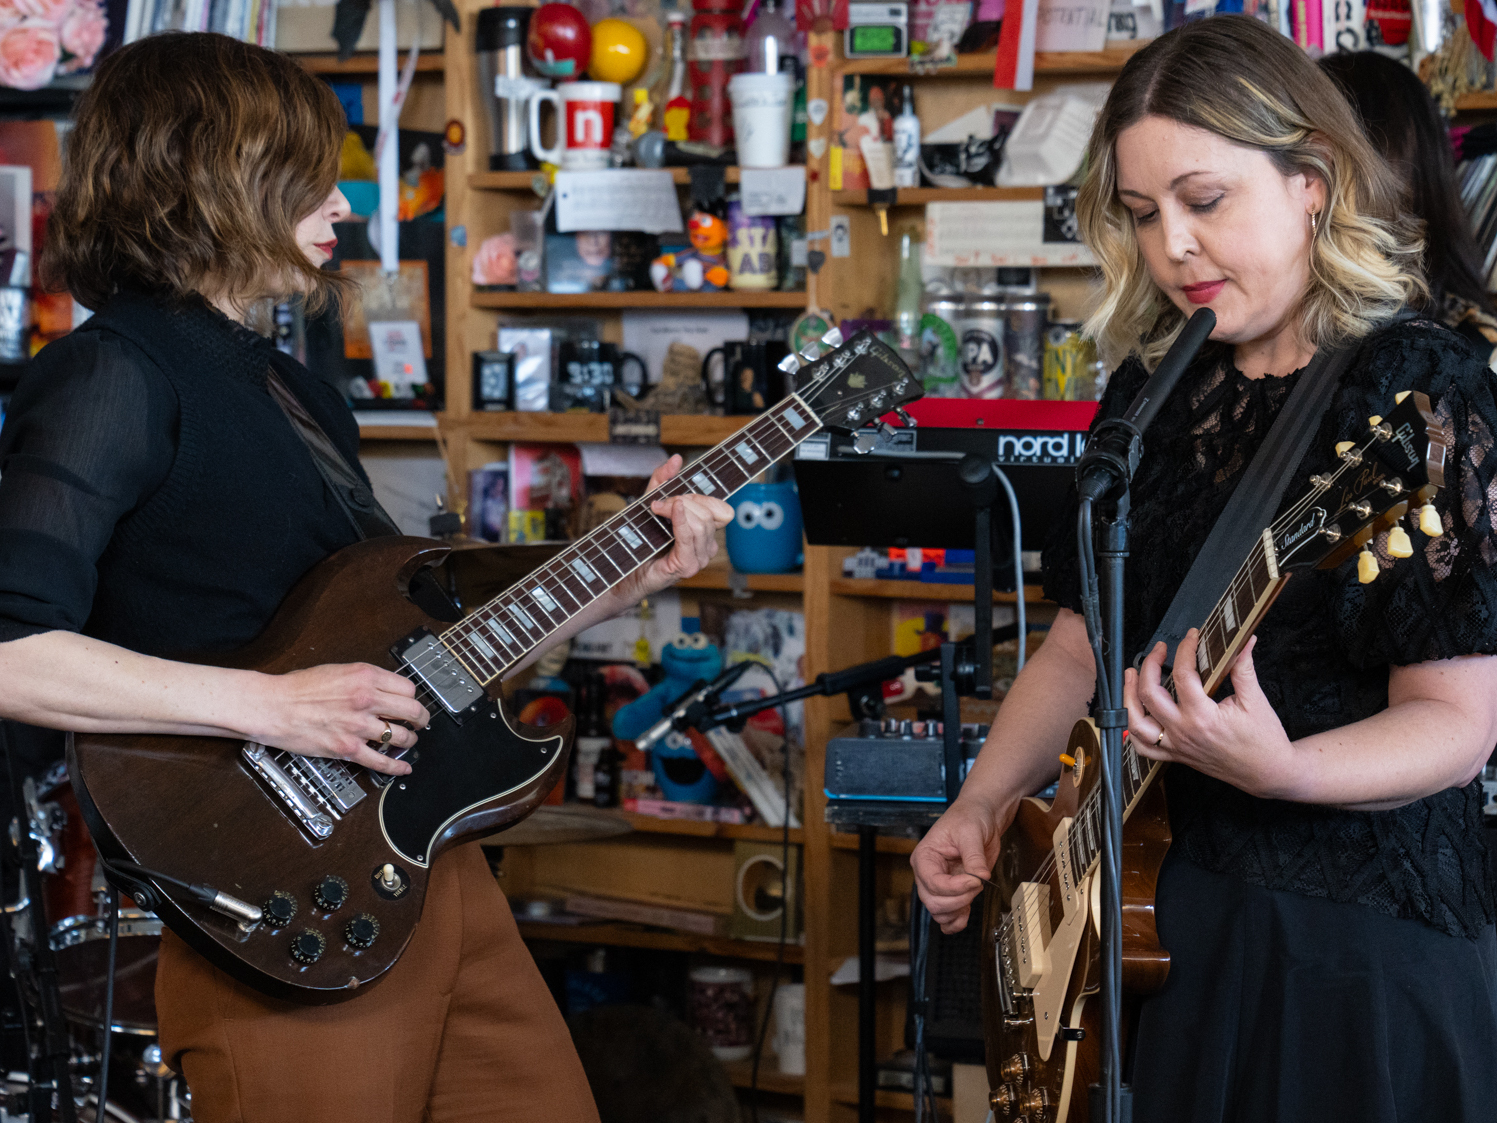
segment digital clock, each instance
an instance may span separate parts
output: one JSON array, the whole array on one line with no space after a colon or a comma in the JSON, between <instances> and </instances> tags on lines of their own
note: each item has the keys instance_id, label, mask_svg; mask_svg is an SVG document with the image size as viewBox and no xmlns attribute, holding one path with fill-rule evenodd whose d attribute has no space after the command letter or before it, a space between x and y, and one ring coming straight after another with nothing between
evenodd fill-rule
<instances>
[{"instance_id":1,"label":"digital clock","mask_svg":"<svg viewBox=\"0 0 1497 1123\"><path fill-rule=\"evenodd\" d=\"M905 57L908 53L908 3L857 3L848 4L849 24L844 33L844 53L847 58L870 58Z\"/></svg>"}]
</instances>

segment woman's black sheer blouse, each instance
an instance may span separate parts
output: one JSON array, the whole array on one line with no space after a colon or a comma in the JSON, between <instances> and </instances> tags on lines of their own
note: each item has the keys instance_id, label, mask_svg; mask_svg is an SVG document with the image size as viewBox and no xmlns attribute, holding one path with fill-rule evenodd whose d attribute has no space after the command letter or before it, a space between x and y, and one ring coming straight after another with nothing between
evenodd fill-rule
<instances>
[{"instance_id":1,"label":"woman's black sheer blouse","mask_svg":"<svg viewBox=\"0 0 1497 1123\"><path fill-rule=\"evenodd\" d=\"M1389 667L1497 651L1497 540L1492 529L1497 500L1497 399L1493 374L1467 343L1432 321L1413 321L1378 332L1365 343L1344 378L1315 442L1285 493L1287 505L1306 490L1310 474L1335 467L1334 443L1364 436L1369 415L1389 413L1398 390L1422 390L1430 396L1450 447L1444 488L1434 500L1446 532L1434 540L1411 531L1415 555L1401 561L1386 554L1384 535L1372 544L1382 572L1371 585L1358 584L1355 557L1333 571L1296 571L1257 632L1256 676L1292 739L1357 722L1387 707ZM1473 937L1496 918L1491 862L1484 838L1480 779L1390 811L1364 812L1261 799L1177 764L1165 774L1175 846L1190 862L1261 886L1361 904L1390 915L1418 919L1449 934ZM1250 379L1234 368L1229 347L1207 345L1150 428L1135 480L1125 625L1129 660L1147 644L1211 528L1300 375ZM1074 492L1044 555L1046 596L1079 611ZM1148 376L1141 363L1131 358L1118 369L1104 396L1097 418L1121 416Z\"/></svg>"}]
</instances>

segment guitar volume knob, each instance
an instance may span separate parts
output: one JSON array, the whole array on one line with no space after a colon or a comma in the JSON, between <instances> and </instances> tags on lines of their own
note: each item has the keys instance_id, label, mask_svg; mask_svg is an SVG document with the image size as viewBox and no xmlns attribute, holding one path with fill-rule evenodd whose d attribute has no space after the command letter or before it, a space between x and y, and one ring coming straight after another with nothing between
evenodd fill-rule
<instances>
[{"instance_id":1,"label":"guitar volume knob","mask_svg":"<svg viewBox=\"0 0 1497 1123\"><path fill-rule=\"evenodd\" d=\"M271 928L283 928L295 917L298 910L298 902L292 894L279 890L272 893L262 906L262 911Z\"/></svg>"},{"instance_id":2,"label":"guitar volume knob","mask_svg":"<svg viewBox=\"0 0 1497 1123\"><path fill-rule=\"evenodd\" d=\"M362 913L348 922L344 929L344 938L349 945L362 950L371 947L378 936L380 929L378 921L369 913Z\"/></svg>"},{"instance_id":3,"label":"guitar volume knob","mask_svg":"<svg viewBox=\"0 0 1497 1123\"><path fill-rule=\"evenodd\" d=\"M316 963L321 957L326 947L326 940L320 933L311 929L305 929L293 938L291 943L290 952L292 959L301 964L308 965Z\"/></svg>"},{"instance_id":4,"label":"guitar volume knob","mask_svg":"<svg viewBox=\"0 0 1497 1123\"><path fill-rule=\"evenodd\" d=\"M335 911L348 900L348 885L345 879L336 875L327 875L321 879L313 891L314 902L320 910L327 912Z\"/></svg>"}]
</instances>

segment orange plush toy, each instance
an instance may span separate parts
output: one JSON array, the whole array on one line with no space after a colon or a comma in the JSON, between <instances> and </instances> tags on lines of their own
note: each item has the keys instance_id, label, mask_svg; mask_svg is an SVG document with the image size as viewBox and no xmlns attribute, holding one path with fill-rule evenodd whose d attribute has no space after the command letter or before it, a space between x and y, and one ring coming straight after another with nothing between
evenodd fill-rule
<instances>
[{"instance_id":1,"label":"orange plush toy","mask_svg":"<svg viewBox=\"0 0 1497 1123\"><path fill-rule=\"evenodd\" d=\"M651 263L650 276L656 290L660 292L676 291L682 289L692 291L711 291L726 290L730 281L724 253L728 238L727 226L721 218L704 209L697 209L687 223L692 250L681 254L663 254Z\"/></svg>"}]
</instances>

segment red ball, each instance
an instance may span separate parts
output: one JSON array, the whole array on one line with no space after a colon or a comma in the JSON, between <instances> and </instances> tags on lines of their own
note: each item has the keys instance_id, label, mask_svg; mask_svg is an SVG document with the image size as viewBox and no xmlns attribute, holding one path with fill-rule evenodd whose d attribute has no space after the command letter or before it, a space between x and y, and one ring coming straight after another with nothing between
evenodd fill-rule
<instances>
[{"instance_id":1,"label":"red ball","mask_svg":"<svg viewBox=\"0 0 1497 1123\"><path fill-rule=\"evenodd\" d=\"M591 60L592 38L590 26L580 11L567 3L546 3L536 9L530 19L527 43L529 58L538 72L548 78L574 80L583 79Z\"/></svg>"}]
</instances>

